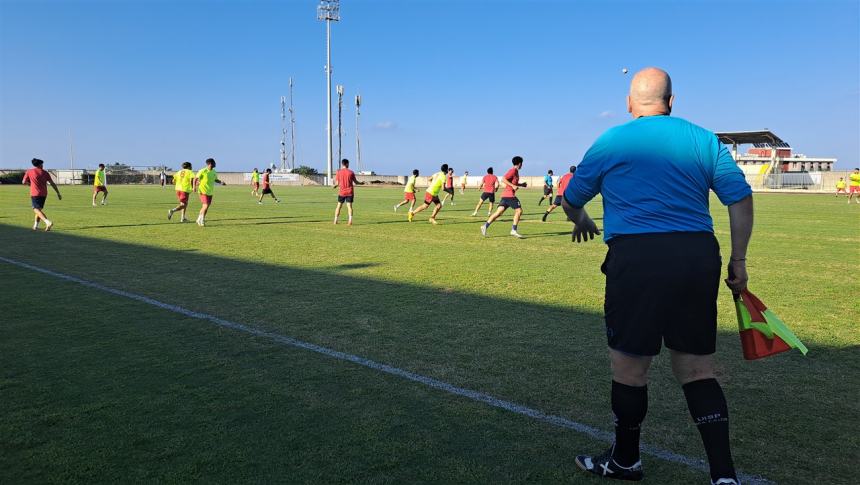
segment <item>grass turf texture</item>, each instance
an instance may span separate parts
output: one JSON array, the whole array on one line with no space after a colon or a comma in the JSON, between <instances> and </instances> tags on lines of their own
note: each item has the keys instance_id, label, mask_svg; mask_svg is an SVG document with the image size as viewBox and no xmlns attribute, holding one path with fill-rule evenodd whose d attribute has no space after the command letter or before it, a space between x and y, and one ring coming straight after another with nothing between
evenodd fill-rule
<instances>
[{"instance_id":1,"label":"grass turf texture","mask_svg":"<svg viewBox=\"0 0 860 485\"><path fill-rule=\"evenodd\" d=\"M525 241L508 237L510 214L490 228L490 238L480 238L480 218L469 217L480 193L473 190L442 210L438 227L426 223L427 211L410 224L390 207L402 197L401 189L357 188L356 226L332 226L334 192L326 188L275 188L285 203L257 206L244 187L219 187L205 228L166 220L166 210L175 205L172 191L155 187L113 186L108 206L90 208L89 187L63 187L64 201L49 198L47 212L56 225L53 233L34 232L25 188L0 187L0 255L358 355L610 430L609 372L602 326L603 243L572 244L560 210L541 224L537 190L523 191ZM186 480L326 482L591 482L571 461L575 453L602 451L606 445L578 434L350 364L231 331L0 262L0 482ZM757 194L756 228L749 258L751 289L778 313L811 348L807 358L795 352L756 362L742 361L731 298L725 289L720 296L719 373L729 400L735 459L739 469L783 483L853 483L859 447L851 417L860 415L860 373L856 311L860 208L830 196ZM664 354L654 364L643 440L688 456L705 455ZM655 483L705 483L703 473L645 456L646 480ZM715 227L727 257L728 233L726 211L713 200ZM193 221L200 203L193 198L189 216ZM599 203L590 205L593 216L600 217Z\"/></svg>"}]
</instances>

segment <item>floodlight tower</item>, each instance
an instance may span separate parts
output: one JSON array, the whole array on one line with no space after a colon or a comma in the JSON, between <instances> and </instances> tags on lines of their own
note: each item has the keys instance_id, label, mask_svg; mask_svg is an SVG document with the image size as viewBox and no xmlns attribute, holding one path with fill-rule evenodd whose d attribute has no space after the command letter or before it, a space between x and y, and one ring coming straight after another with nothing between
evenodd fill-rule
<instances>
[{"instance_id":1,"label":"floodlight tower","mask_svg":"<svg viewBox=\"0 0 860 485\"><path fill-rule=\"evenodd\" d=\"M286 161L287 157L286 150L286 136L287 132L286 127L286 97L282 96L280 97L281 113L281 130L280 149L280 153L281 171L286 170Z\"/></svg>"},{"instance_id":2,"label":"floodlight tower","mask_svg":"<svg viewBox=\"0 0 860 485\"><path fill-rule=\"evenodd\" d=\"M333 156L332 147L332 114L331 106L332 102L331 89L331 77L332 73L331 60L331 21L340 21L339 8L339 0L321 0L317 10L317 19L326 22L326 41L327 61L325 70L327 79L327 134L328 138L327 145L327 174L328 184L331 184L332 170L332 160Z\"/></svg>"},{"instance_id":3,"label":"floodlight tower","mask_svg":"<svg viewBox=\"0 0 860 485\"><path fill-rule=\"evenodd\" d=\"M361 96L356 94L355 99L355 125L356 125L355 129L356 153L357 165L359 172L365 171L361 161L361 149L360 145L359 122L360 116Z\"/></svg>"},{"instance_id":4,"label":"floodlight tower","mask_svg":"<svg viewBox=\"0 0 860 485\"><path fill-rule=\"evenodd\" d=\"M295 136L295 118L293 106L293 80L291 76L289 79L289 93L290 97L289 102L290 124L290 138L291 142L290 159L290 170L294 170L295 168L296 145Z\"/></svg>"},{"instance_id":5,"label":"floodlight tower","mask_svg":"<svg viewBox=\"0 0 860 485\"><path fill-rule=\"evenodd\" d=\"M342 85L337 85L336 89L338 96L338 126L337 130L338 136L338 156L337 161L339 164L342 159L342 109L344 89Z\"/></svg>"}]
</instances>

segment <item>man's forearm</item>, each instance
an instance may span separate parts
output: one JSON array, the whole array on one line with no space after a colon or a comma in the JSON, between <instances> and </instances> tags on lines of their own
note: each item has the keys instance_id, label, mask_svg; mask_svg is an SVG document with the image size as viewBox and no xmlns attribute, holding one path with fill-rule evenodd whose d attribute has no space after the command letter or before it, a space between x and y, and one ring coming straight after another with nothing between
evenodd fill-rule
<instances>
[{"instance_id":1,"label":"man's forearm","mask_svg":"<svg viewBox=\"0 0 860 485\"><path fill-rule=\"evenodd\" d=\"M584 208L585 207L579 208L575 207L569 204L567 200L563 198L562 207L568 218L576 224L579 224L587 218L588 218L588 215Z\"/></svg>"},{"instance_id":2,"label":"man's forearm","mask_svg":"<svg viewBox=\"0 0 860 485\"><path fill-rule=\"evenodd\" d=\"M728 210L730 222L731 240L731 259L736 260L742 260L746 258L747 248L751 237L754 217L752 196L751 195L729 206Z\"/></svg>"}]
</instances>

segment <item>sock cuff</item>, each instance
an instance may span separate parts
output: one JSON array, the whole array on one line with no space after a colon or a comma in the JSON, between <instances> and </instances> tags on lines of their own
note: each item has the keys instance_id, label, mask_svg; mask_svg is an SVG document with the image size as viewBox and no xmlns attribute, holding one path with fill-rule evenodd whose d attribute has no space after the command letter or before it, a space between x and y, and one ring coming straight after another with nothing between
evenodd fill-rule
<instances>
[{"instance_id":1,"label":"sock cuff","mask_svg":"<svg viewBox=\"0 0 860 485\"><path fill-rule=\"evenodd\" d=\"M719 386L718 381L714 378L706 378L708 379L703 379L689 382L681 386L685 394L689 392L694 392L698 390L710 388L715 384Z\"/></svg>"},{"instance_id":2,"label":"sock cuff","mask_svg":"<svg viewBox=\"0 0 860 485\"><path fill-rule=\"evenodd\" d=\"M632 386L620 383L612 379L612 385L613 391L618 391L628 393L640 393L644 392L647 393L647 385L643 386Z\"/></svg>"}]
</instances>

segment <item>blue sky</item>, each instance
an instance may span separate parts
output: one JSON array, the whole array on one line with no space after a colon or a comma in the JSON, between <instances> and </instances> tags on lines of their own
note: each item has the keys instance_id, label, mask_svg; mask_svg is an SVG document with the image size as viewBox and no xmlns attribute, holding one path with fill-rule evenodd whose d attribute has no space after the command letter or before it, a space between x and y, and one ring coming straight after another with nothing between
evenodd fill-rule
<instances>
[{"instance_id":1,"label":"blue sky","mask_svg":"<svg viewBox=\"0 0 860 485\"><path fill-rule=\"evenodd\" d=\"M344 156L354 158L353 95L362 93L362 155L366 165L379 173L404 173L416 167L427 173L443 161L478 174L490 164L506 166L513 155L523 155L527 174L576 163L601 131L627 120L624 101L629 77L620 72L656 64L673 76L676 98L674 114L716 131L770 128L806 155L838 157L840 169L860 165L860 9L857 1L540 1L342 0L342 21L333 25L333 79L346 89ZM316 20L316 0L250 1L76 1L0 1L0 168L25 166L36 155L52 167L69 166L69 129L73 138L77 167L118 160L139 165L195 163L215 156L221 170L244 170L279 160L279 97L287 93L287 77L294 77L298 163L325 168L325 27Z\"/></svg>"}]
</instances>

